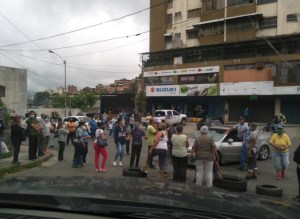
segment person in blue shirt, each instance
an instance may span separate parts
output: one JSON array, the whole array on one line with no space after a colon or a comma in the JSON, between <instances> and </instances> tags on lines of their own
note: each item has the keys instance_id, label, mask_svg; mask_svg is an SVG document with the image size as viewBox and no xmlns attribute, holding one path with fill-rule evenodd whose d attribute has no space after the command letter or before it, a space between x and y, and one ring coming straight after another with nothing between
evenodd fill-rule
<instances>
[{"instance_id":1,"label":"person in blue shirt","mask_svg":"<svg viewBox=\"0 0 300 219\"><path fill-rule=\"evenodd\" d=\"M97 120L96 122L95 117L93 117L89 123L91 134L90 132L91 136L91 139L94 139L96 130L98 129L97 124Z\"/></svg>"}]
</instances>

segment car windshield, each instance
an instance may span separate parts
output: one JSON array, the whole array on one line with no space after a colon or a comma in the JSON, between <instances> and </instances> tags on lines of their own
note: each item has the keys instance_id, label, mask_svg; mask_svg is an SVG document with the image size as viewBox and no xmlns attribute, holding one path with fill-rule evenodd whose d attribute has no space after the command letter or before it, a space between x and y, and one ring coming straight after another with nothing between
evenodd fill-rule
<instances>
[{"instance_id":1,"label":"car windshield","mask_svg":"<svg viewBox=\"0 0 300 219\"><path fill-rule=\"evenodd\" d=\"M225 129L219 129L213 128L209 128L209 129L208 133L212 136L215 141L219 141L222 140L223 137L227 130Z\"/></svg>"},{"instance_id":2,"label":"car windshield","mask_svg":"<svg viewBox=\"0 0 300 219\"><path fill-rule=\"evenodd\" d=\"M154 116L165 116L165 114L166 116L165 111L156 111L154 114Z\"/></svg>"},{"instance_id":3,"label":"car windshield","mask_svg":"<svg viewBox=\"0 0 300 219\"><path fill-rule=\"evenodd\" d=\"M12 207L11 214L20 207L25 218L31 218L27 213L37 210L35 217L69 218L62 213L76 214L73 218L89 216L101 216L135 218L201 218L203 213L205 218L300 218L300 208L296 204L300 169L293 156L300 143L300 0L0 0L0 218L22 218L15 215L5 215L2 209ZM297 207L298 212L296 216L287 213ZM249 127L256 127L259 132L250 131ZM56 214L46 213L53 210Z\"/></svg>"}]
</instances>

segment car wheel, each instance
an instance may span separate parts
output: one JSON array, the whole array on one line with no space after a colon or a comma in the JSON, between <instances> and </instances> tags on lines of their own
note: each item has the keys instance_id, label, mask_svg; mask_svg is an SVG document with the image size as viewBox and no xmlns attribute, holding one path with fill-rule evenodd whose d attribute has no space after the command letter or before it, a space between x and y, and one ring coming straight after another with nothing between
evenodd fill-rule
<instances>
[{"instance_id":1,"label":"car wheel","mask_svg":"<svg viewBox=\"0 0 300 219\"><path fill-rule=\"evenodd\" d=\"M258 155L258 159L262 160L266 160L268 157L270 153L269 147L265 145L264 145L260 147Z\"/></svg>"},{"instance_id":2,"label":"car wheel","mask_svg":"<svg viewBox=\"0 0 300 219\"><path fill-rule=\"evenodd\" d=\"M181 122L182 125L186 125L186 119L182 119Z\"/></svg>"},{"instance_id":3,"label":"car wheel","mask_svg":"<svg viewBox=\"0 0 300 219\"><path fill-rule=\"evenodd\" d=\"M214 186L217 187L222 188L229 191L236 192L243 192L247 191L247 181L243 178L236 176L228 175L224 174L223 173L222 178L215 178L214 181Z\"/></svg>"},{"instance_id":4,"label":"car wheel","mask_svg":"<svg viewBox=\"0 0 300 219\"><path fill-rule=\"evenodd\" d=\"M147 173L146 173L139 168L135 167L131 167L127 168L124 168L123 171L123 176L132 177L147 178Z\"/></svg>"},{"instance_id":5,"label":"car wheel","mask_svg":"<svg viewBox=\"0 0 300 219\"><path fill-rule=\"evenodd\" d=\"M259 194L268 196L277 197L281 197L283 193L283 189L273 185L257 185L256 188L256 193Z\"/></svg>"}]
</instances>

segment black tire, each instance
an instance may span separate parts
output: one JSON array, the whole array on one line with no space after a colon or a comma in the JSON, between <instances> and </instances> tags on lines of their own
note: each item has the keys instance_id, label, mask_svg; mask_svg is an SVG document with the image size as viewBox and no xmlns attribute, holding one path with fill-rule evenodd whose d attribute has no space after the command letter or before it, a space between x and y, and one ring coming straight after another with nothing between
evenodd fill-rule
<instances>
[{"instance_id":1,"label":"black tire","mask_svg":"<svg viewBox=\"0 0 300 219\"><path fill-rule=\"evenodd\" d=\"M257 185L256 188L256 193L262 195L270 196L275 197L281 197L283 193L283 189L273 185Z\"/></svg>"},{"instance_id":2,"label":"black tire","mask_svg":"<svg viewBox=\"0 0 300 219\"><path fill-rule=\"evenodd\" d=\"M186 119L184 117L181 121L181 123L184 127L186 124Z\"/></svg>"},{"instance_id":3,"label":"black tire","mask_svg":"<svg viewBox=\"0 0 300 219\"><path fill-rule=\"evenodd\" d=\"M147 178L147 173L143 172L140 168L132 167L128 167L130 168L124 168L123 171L123 176L132 177Z\"/></svg>"},{"instance_id":4,"label":"black tire","mask_svg":"<svg viewBox=\"0 0 300 219\"><path fill-rule=\"evenodd\" d=\"M270 153L270 149L269 148L267 145L264 145L260 147L258 154L258 159L261 160L265 160L269 157Z\"/></svg>"},{"instance_id":5,"label":"black tire","mask_svg":"<svg viewBox=\"0 0 300 219\"><path fill-rule=\"evenodd\" d=\"M222 179L218 178L215 178L214 181L214 186L217 187L230 191L235 192L243 192L247 191L247 181L243 178L235 176L223 174L222 177Z\"/></svg>"}]
</instances>

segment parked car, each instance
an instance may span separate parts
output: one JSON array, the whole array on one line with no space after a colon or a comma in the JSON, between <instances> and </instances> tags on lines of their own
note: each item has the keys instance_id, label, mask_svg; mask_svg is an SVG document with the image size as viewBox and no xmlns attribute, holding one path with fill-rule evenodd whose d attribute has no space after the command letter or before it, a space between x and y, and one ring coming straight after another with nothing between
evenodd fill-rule
<instances>
[{"instance_id":1,"label":"parked car","mask_svg":"<svg viewBox=\"0 0 300 219\"><path fill-rule=\"evenodd\" d=\"M228 134L229 127L220 127L214 126L216 127L209 127L209 134L214 138L217 149L218 150L219 162L221 164L233 162L239 162L242 149L242 141L238 140L236 132L232 132ZM258 143L258 160L265 160L269 157L271 145L268 143L271 137L271 133L260 133ZM189 165L194 165L194 161L190 153L191 153L193 144L194 144L195 138L190 138L189 141L190 145L188 149L189 155L189 160L188 158ZM195 137L198 135L196 133Z\"/></svg>"},{"instance_id":2,"label":"parked car","mask_svg":"<svg viewBox=\"0 0 300 219\"><path fill-rule=\"evenodd\" d=\"M185 114L181 114L174 110L170 110L166 109L168 110L156 110L153 117L157 122L164 122L167 120L165 119L170 119L174 125L176 124L180 124L185 125L187 121L187 116Z\"/></svg>"}]
</instances>

